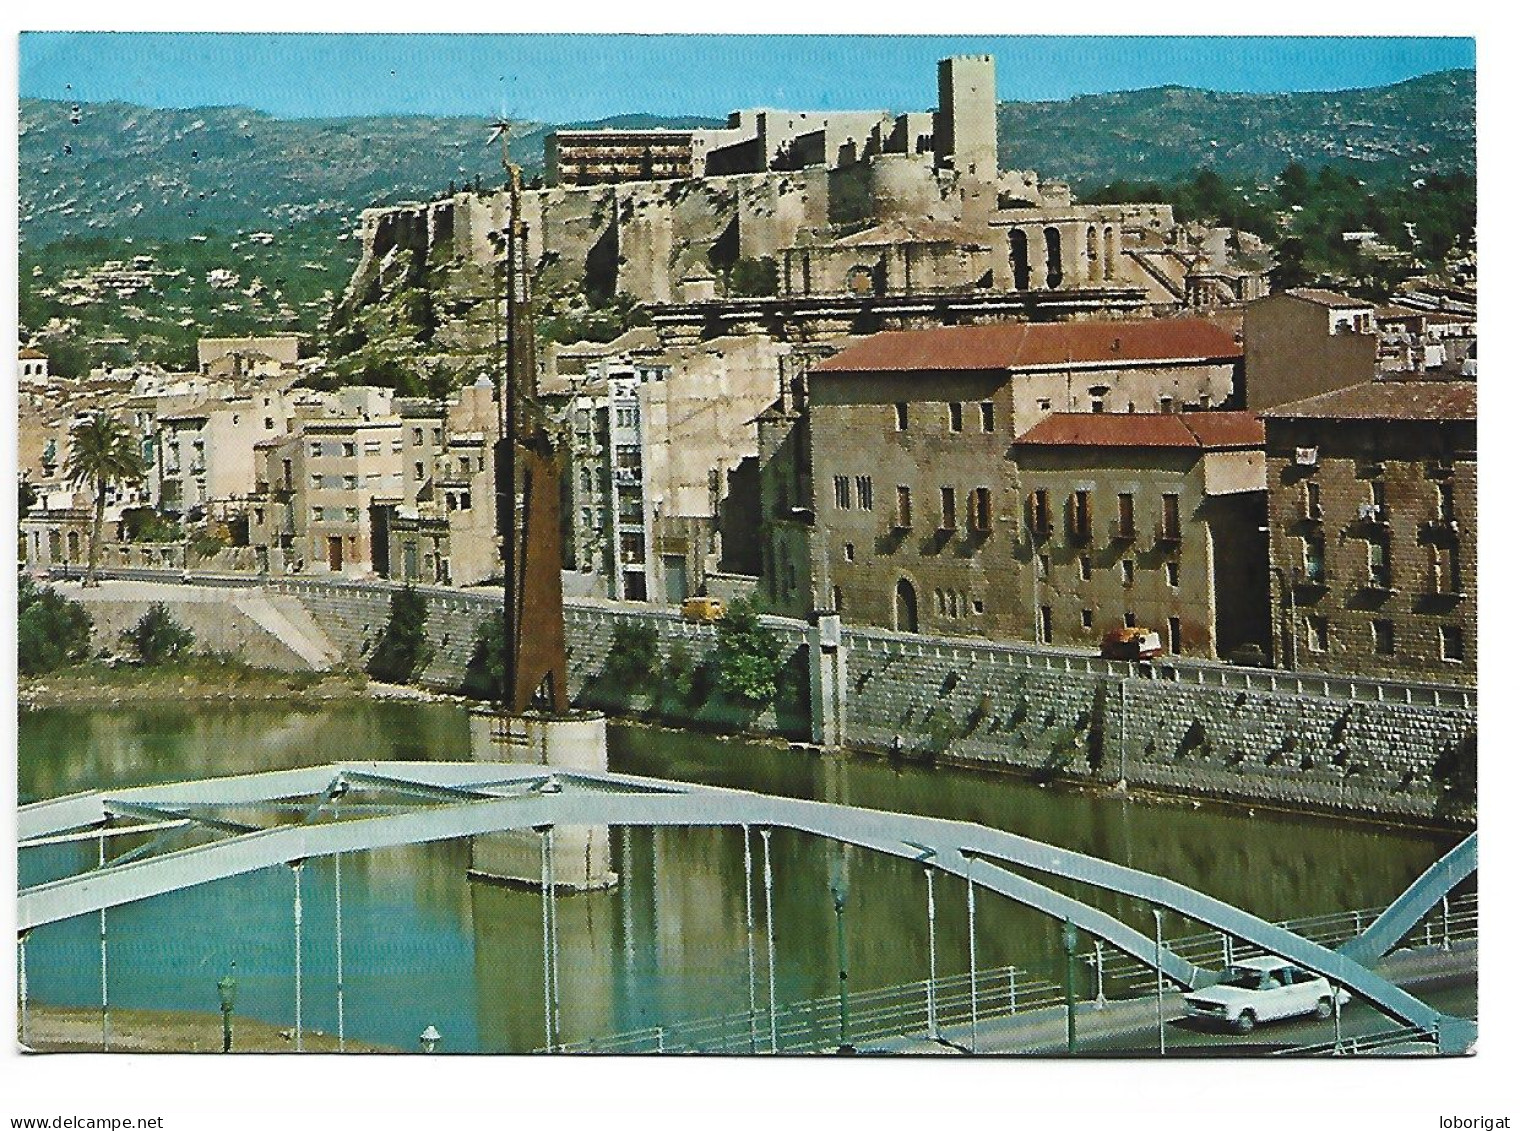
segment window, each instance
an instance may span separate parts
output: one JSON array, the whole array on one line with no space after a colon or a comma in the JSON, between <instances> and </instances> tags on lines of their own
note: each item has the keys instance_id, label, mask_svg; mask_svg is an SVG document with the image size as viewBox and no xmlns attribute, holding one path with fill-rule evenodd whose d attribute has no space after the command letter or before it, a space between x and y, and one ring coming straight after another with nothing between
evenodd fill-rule
<instances>
[{"instance_id":1,"label":"window","mask_svg":"<svg viewBox=\"0 0 1520 1131\"><path fill-rule=\"evenodd\" d=\"M1133 559L1122 559L1120 563L1121 569L1121 579L1122 583L1125 587L1129 587L1134 584L1135 572L1135 564Z\"/></svg>"},{"instance_id":2,"label":"window","mask_svg":"<svg viewBox=\"0 0 1520 1131\"><path fill-rule=\"evenodd\" d=\"M379 440L367 440L364 446L364 454L367 456L379 456L381 453L381 445Z\"/></svg>"},{"instance_id":3,"label":"window","mask_svg":"<svg viewBox=\"0 0 1520 1131\"><path fill-rule=\"evenodd\" d=\"M1180 587L1180 569L1179 564L1175 561L1169 561L1165 563L1165 570L1167 585L1174 588Z\"/></svg>"},{"instance_id":4,"label":"window","mask_svg":"<svg viewBox=\"0 0 1520 1131\"><path fill-rule=\"evenodd\" d=\"M1118 517L1116 521L1115 534L1116 538L1123 540L1131 540L1135 537L1134 518L1134 497L1132 493L1120 493L1117 497L1117 503Z\"/></svg>"},{"instance_id":5,"label":"window","mask_svg":"<svg viewBox=\"0 0 1520 1131\"><path fill-rule=\"evenodd\" d=\"M419 481L425 478L423 462L414 462L414 477Z\"/></svg>"},{"instance_id":6,"label":"window","mask_svg":"<svg viewBox=\"0 0 1520 1131\"><path fill-rule=\"evenodd\" d=\"M1433 563L1432 592L1454 594L1462 591L1458 570L1458 549L1455 545L1432 546Z\"/></svg>"},{"instance_id":7,"label":"window","mask_svg":"<svg viewBox=\"0 0 1520 1131\"><path fill-rule=\"evenodd\" d=\"M415 445L421 445L423 442L423 428L414 426L412 440Z\"/></svg>"},{"instance_id":8,"label":"window","mask_svg":"<svg viewBox=\"0 0 1520 1131\"><path fill-rule=\"evenodd\" d=\"M1391 559L1387 542L1379 537L1368 541L1368 585L1373 588L1388 590L1392 588L1392 578Z\"/></svg>"},{"instance_id":9,"label":"window","mask_svg":"<svg viewBox=\"0 0 1520 1131\"><path fill-rule=\"evenodd\" d=\"M837 613L842 613L843 609L842 590L837 586L832 587L833 610Z\"/></svg>"},{"instance_id":10,"label":"window","mask_svg":"<svg viewBox=\"0 0 1520 1131\"><path fill-rule=\"evenodd\" d=\"M1464 647L1463 634L1460 627L1451 625L1443 625L1440 629L1441 651L1442 660L1450 662L1461 662L1464 658Z\"/></svg>"},{"instance_id":11,"label":"window","mask_svg":"<svg viewBox=\"0 0 1520 1131\"><path fill-rule=\"evenodd\" d=\"M1040 607L1039 625L1040 633L1040 642L1044 644L1051 644L1053 637L1052 608L1048 604Z\"/></svg>"},{"instance_id":12,"label":"window","mask_svg":"<svg viewBox=\"0 0 1520 1131\"><path fill-rule=\"evenodd\" d=\"M847 541L844 545L844 557L847 562L855 562L855 544Z\"/></svg>"},{"instance_id":13,"label":"window","mask_svg":"<svg viewBox=\"0 0 1520 1131\"><path fill-rule=\"evenodd\" d=\"M1124 621L1125 627L1133 628L1137 626L1136 616L1133 612L1127 611L1124 615Z\"/></svg>"},{"instance_id":14,"label":"window","mask_svg":"<svg viewBox=\"0 0 1520 1131\"><path fill-rule=\"evenodd\" d=\"M1051 528L1051 523L1048 491L1044 489L1037 489L1030 495L1030 520L1032 532L1038 536L1048 535Z\"/></svg>"},{"instance_id":15,"label":"window","mask_svg":"<svg viewBox=\"0 0 1520 1131\"><path fill-rule=\"evenodd\" d=\"M1311 652L1320 653L1328 651L1329 622L1327 617L1320 615L1310 615L1306 617L1307 631L1307 646Z\"/></svg>"},{"instance_id":16,"label":"window","mask_svg":"<svg viewBox=\"0 0 1520 1131\"><path fill-rule=\"evenodd\" d=\"M325 508L321 507L312 507L312 520L318 522L326 521Z\"/></svg>"},{"instance_id":17,"label":"window","mask_svg":"<svg viewBox=\"0 0 1520 1131\"><path fill-rule=\"evenodd\" d=\"M1089 630L1093 627L1094 619L1094 614L1092 609L1085 608L1081 610L1081 619L1082 627Z\"/></svg>"},{"instance_id":18,"label":"window","mask_svg":"<svg viewBox=\"0 0 1520 1131\"><path fill-rule=\"evenodd\" d=\"M1312 479L1304 482L1304 517L1309 520L1317 521L1322 519L1323 515L1320 484Z\"/></svg>"},{"instance_id":19,"label":"window","mask_svg":"<svg viewBox=\"0 0 1520 1131\"><path fill-rule=\"evenodd\" d=\"M836 509L851 509L851 503L852 497L849 476L835 475L833 479Z\"/></svg>"},{"instance_id":20,"label":"window","mask_svg":"<svg viewBox=\"0 0 1520 1131\"><path fill-rule=\"evenodd\" d=\"M974 599L971 603L971 610L974 615L980 615L984 613L984 602L980 599Z\"/></svg>"},{"instance_id":21,"label":"window","mask_svg":"<svg viewBox=\"0 0 1520 1131\"><path fill-rule=\"evenodd\" d=\"M320 458L323 454L323 444L319 441L315 441L310 443L309 454L311 458Z\"/></svg>"},{"instance_id":22,"label":"window","mask_svg":"<svg viewBox=\"0 0 1520 1131\"><path fill-rule=\"evenodd\" d=\"M355 507L349 507L344 509L344 517L346 522L359 522L359 509Z\"/></svg>"},{"instance_id":23,"label":"window","mask_svg":"<svg viewBox=\"0 0 1520 1131\"><path fill-rule=\"evenodd\" d=\"M904 485L898 485L896 489L896 510L894 522L896 529L906 530L911 528L911 492L909 487Z\"/></svg>"},{"instance_id":24,"label":"window","mask_svg":"<svg viewBox=\"0 0 1520 1131\"><path fill-rule=\"evenodd\" d=\"M1088 581L1092 579L1092 560L1090 556L1086 555L1082 555L1079 559L1079 564L1080 576L1083 581Z\"/></svg>"},{"instance_id":25,"label":"window","mask_svg":"<svg viewBox=\"0 0 1520 1131\"><path fill-rule=\"evenodd\" d=\"M895 427L897 431L906 431L908 427L908 406L906 402L899 402L894 405Z\"/></svg>"},{"instance_id":26,"label":"window","mask_svg":"<svg viewBox=\"0 0 1520 1131\"><path fill-rule=\"evenodd\" d=\"M963 404L959 402L950 402L948 406L948 412L949 430L954 433L963 432Z\"/></svg>"},{"instance_id":27,"label":"window","mask_svg":"<svg viewBox=\"0 0 1520 1131\"><path fill-rule=\"evenodd\" d=\"M264 428L266 431L273 430L274 426L274 419L266 416L264 419Z\"/></svg>"},{"instance_id":28,"label":"window","mask_svg":"<svg viewBox=\"0 0 1520 1131\"><path fill-rule=\"evenodd\" d=\"M1395 651L1394 625L1392 621L1386 620L1373 620L1372 625L1372 632L1375 653L1382 655L1393 655Z\"/></svg>"},{"instance_id":29,"label":"window","mask_svg":"<svg viewBox=\"0 0 1520 1131\"><path fill-rule=\"evenodd\" d=\"M1043 579L1050 577L1051 567L1051 559L1049 554L1040 554L1037 559L1037 576Z\"/></svg>"},{"instance_id":30,"label":"window","mask_svg":"<svg viewBox=\"0 0 1520 1131\"><path fill-rule=\"evenodd\" d=\"M1168 493L1163 495L1163 515L1160 533L1163 540L1173 542L1181 541L1179 498L1177 494Z\"/></svg>"},{"instance_id":31,"label":"window","mask_svg":"<svg viewBox=\"0 0 1520 1131\"><path fill-rule=\"evenodd\" d=\"M1092 522L1091 492L1086 490L1075 491L1070 497L1069 508L1069 532L1070 540L1075 543L1085 543L1091 540Z\"/></svg>"},{"instance_id":32,"label":"window","mask_svg":"<svg viewBox=\"0 0 1520 1131\"><path fill-rule=\"evenodd\" d=\"M1174 401L1172 397L1168 396L1163 396L1159 398L1159 411L1163 413L1171 413L1173 410Z\"/></svg>"},{"instance_id":33,"label":"window","mask_svg":"<svg viewBox=\"0 0 1520 1131\"><path fill-rule=\"evenodd\" d=\"M1438 497L1438 520L1444 522L1456 522L1454 494L1453 484L1444 482L1437 485Z\"/></svg>"},{"instance_id":34,"label":"window","mask_svg":"<svg viewBox=\"0 0 1520 1131\"><path fill-rule=\"evenodd\" d=\"M441 427L434 427L432 430L432 437L434 445L438 445L442 444L443 439Z\"/></svg>"},{"instance_id":35,"label":"window","mask_svg":"<svg viewBox=\"0 0 1520 1131\"><path fill-rule=\"evenodd\" d=\"M356 444L353 442L344 442L342 445L342 455L346 458L353 458L356 454Z\"/></svg>"},{"instance_id":36,"label":"window","mask_svg":"<svg viewBox=\"0 0 1520 1131\"><path fill-rule=\"evenodd\" d=\"M986 487L977 487L971 493L969 499L969 510L968 521L971 532L984 533L991 531L991 496L990 489Z\"/></svg>"},{"instance_id":37,"label":"window","mask_svg":"<svg viewBox=\"0 0 1520 1131\"><path fill-rule=\"evenodd\" d=\"M940 529L944 531L954 530L956 523L955 511L956 513L955 490L951 487L941 487L941 512Z\"/></svg>"},{"instance_id":38,"label":"window","mask_svg":"<svg viewBox=\"0 0 1520 1131\"><path fill-rule=\"evenodd\" d=\"M470 510L472 506L471 492L467 491L462 491L459 497L459 506L461 510Z\"/></svg>"},{"instance_id":39,"label":"window","mask_svg":"<svg viewBox=\"0 0 1520 1131\"><path fill-rule=\"evenodd\" d=\"M1323 536L1318 534L1305 537L1303 549L1304 564L1303 568L1304 580L1311 584L1324 584L1327 579L1325 564L1325 541Z\"/></svg>"},{"instance_id":40,"label":"window","mask_svg":"<svg viewBox=\"0 0 1520 1131\"><path fill-rule=\"evenodd\" d=\"M994 409L993 402L987 401L980 404L981 432L991 434L994 430Z\"/></svg>"},{"instance_id":41,"label":"window","mask_svg":"<svg viewBox=\"0 0 1520 1131\"><path fill-rule=\"evenodd\" d=\"M1369 481L1370 495L1370 502L1373 512L1373 520L1379 522L1386 521L1387 516L1386 503L1386 482L1380 478Z\"/></svg>"},{"instance_id":42,"label":"window","mask_svg":"<svg viewBox=\"0 0 1520 1131\"><path fill-rule=\"evenodd\" d=\"M321 489L323 485L323 476L319 474L312 474L310 477L310 486L314 489Z\"/></svg>"},{"instance_id":43,"label":"window","mask_svg":"<svg viewBox=\"0 0 1520 1131\"><path fill-rule=\"evenodd\" d=\"M947 605L945 592L937 588L934 592L935 607L938 614L943 615L947 612Z\"/></svg>"},{"instance_id":44,"label":"window","mask_svg":"<svg viewBox=\"0 0 1520 1131\"><path fill-rule=\"evenodd\" d=\"M873 496L872 481L870 476L855 476L855 490L859 508L868 511L873 509Z\"/></svg>"},{"instance_id":45,"label":"window","mask_svg":"<svg viewBox=\"0 0 1520 1131\"><path fill-rule=\"evenodd\" d=\"M1168 618L1168 643L1170 653L1174 655L1182 654L1182 638L1180 618L1174 616Z\"/></svg>"},{"instance_id":46,"label":"window","mask_svg":"<svg viewBox=\"0 0 1520 1131\"><path fill-rule=\"evenodd\" d=\"M1091 413L1096 414L1102 414L1105 410L1105 402L1103 397L1099 396L1092 396L1090 402Z\"/></svg>"},{"instance_id":47,"label":"window","mask_svg":"<svg viewBox=\"0 0 1520 1131\"><path fill-rule=\"evenodd\" d=\"M356 490L358 487L358 477L354 475L344 475L342 481L344 489L349 490Z\"/></svg>"}]
</instances>

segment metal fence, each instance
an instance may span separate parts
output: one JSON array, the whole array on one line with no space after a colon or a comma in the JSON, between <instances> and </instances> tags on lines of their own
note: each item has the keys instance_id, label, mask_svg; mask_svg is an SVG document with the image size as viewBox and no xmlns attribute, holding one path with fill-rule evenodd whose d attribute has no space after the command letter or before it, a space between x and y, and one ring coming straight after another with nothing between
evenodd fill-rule
<instances>
[{"instance_id":1,"label":"metal fence","mask_svg":"<svg viewBox=\"0 0 1520 1131\"><path fill-rule=\"evenodd\" d=\"M848 1041L856 1045L911 1035L938 1041L947 1030L962 1031L971 1025L1064 1004L1064 987L1012 965L976 971L974 995L968 972L848 994ZM774 1024L764 1008L636 1029L557 1046L562 1052L617 1054L672 1053L815 1053L836 1050L841 1043L841 1000L838 994L793 1003L777 1009ZM1077 992L1084 1000L1100 1002L1145 996L1155 990L1155 968L1098 943L1083 958L1088 970ZM1403 939L1403 947L1445 947L1478 937L1478 894L1470 892L1437 906ZM1261 948L1213 931L1166 939L1167 948L1199 966L1215 967L1267 953ZM1369 908L1287 920L1278 924L1324 946L1335 947L1361 933L1383 910ZM1362 1037L1360 1049L1380 1047L1371 1038ZM1400 1029L1402 1042L1415 1030Z\"/></svg>"}]
</instances>

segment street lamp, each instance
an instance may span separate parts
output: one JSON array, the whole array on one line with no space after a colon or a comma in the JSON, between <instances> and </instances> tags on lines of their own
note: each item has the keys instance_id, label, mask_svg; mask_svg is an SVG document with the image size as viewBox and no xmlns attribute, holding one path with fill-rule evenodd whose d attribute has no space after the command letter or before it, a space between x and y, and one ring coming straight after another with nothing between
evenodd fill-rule
<instances>
[{"instance_id":1,"label":"street lamp","mask_svg":"<svg viewBox=\"0 0 1520 1131\"><path fill-rule=\"evenodd\" d=\"M1158 908L1152 908L1155 924L1155 962L1157 979L1156 986L1156 1002L1159 1048L1159 1055L1164 1056L1166 1051L1165 1038L1165 1025L1163 1005L1164 985L1162 971L1162 911Z\"/></svg>"},{"instance_id":2,"label":"street lamp","mask_svg":"<svg viewBox=\"0 0 1520 1131\"><path fill-rule=\"evenodd\" d=\"M848 964L844 916L848 889L842 866L836 870L831 887L836 918L836 952L839 970L839 1024L840 1038L839 1053L849 1055L856 1051L849 1041L848 988Z\"/></svg>"},{"instance_id":3,"label":"street lamp","mask_svg":"<svg viewBox=\"0 0 1520 1131\"><path fill-rule=\"evenodd\" d=\"M231 965L228 973L216 983L222 1016L223 1036L223 1052L230 1052L232 1047L232 1018L237 992L237 981L234 975L236 967L235 960Z\"/></svg>"},{"instance_id":4,"label":"street lamp","mask_svg":"<svg viewBox=\"0 0 1520 1131\"><path fill-rule=\"evenodd\" d=\"M1076 958L1079 939L1074 923L1068 918L1065 922L1062 933L1062 941L1066 956L1065 1000L1066 1010L1067 1044L1068 1055L1074 1055L1076 1050L1075 1010L1074 987Z\"/></svg>"},{"instance_id":5,"label":"street lamp","mask_svg":"<svg viewBox=\"0 0 1520 1131\"><path fill-rule=\"evenodd\" d=\"M419 1037L420 1044L423 1052L427 1054L432 1054L443 1037L433 1024L429 1024Z\"/></svg>"}]
</instances>

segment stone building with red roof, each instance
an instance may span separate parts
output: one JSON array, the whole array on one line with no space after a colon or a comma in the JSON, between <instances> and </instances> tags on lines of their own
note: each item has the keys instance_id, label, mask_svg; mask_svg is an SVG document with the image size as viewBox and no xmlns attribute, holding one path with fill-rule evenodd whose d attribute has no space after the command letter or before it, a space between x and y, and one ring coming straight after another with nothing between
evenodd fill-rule
<instances>
[{"instance_id":1,"label":"stone building with red roof","mask_svg":"<svg viewBox=\"0 0 1520 1131\"><path fill-rule=\"evenodd\" d=\"M1388 379L1357 384L1265 411L1273 621L1278 666L1303 670L1447 682L1476 682L1477 546L1476 382L1469 380Z\"/></svg>"},{"instance_id":2,"label":"stone building with red roof","mask_svg":"<svg viewBox=\"0 0 1520 1131\"><path fill-rule=\"evenodd\" d=\"M775 437L762 427L762 587L777 609L840 608L848 622L908 630L1097 647L1104 630L1149 617L1180 653L1207 656L1265 634L1267 602L1264 583L1253 583L1233 554L1246 551L1262 520L1261 428L1254 416L1219 410L1232 404L1241 347L1232 332L1204 319L947 327L876 334L813 366L791 412L774 414ZM1051 529L1037 532L1030 519L1030 475L1039 475ZM1063 508L1084 497L1088 522L1080 538L1070 537ZM1128 496L1133 537L1112 535L1120 496ZM1156 541L1167 494L1178 502L1165 535ZM1231 626L1222 635L1214 629L1222 599ZM1219 575L1243 596L1217 597ZM1216 554L1215 545L1229 526L1231 546Z\"/></svg>"}]
</instances>

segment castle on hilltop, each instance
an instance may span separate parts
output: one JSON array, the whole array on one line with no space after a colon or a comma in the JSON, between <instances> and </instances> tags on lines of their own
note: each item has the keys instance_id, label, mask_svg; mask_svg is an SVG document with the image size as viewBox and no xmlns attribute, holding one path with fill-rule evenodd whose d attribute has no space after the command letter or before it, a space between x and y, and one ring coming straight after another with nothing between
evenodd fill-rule
<instances>
[{"instance_id":1,"label":"castle on hilltop","mask_svg":"<svg viewBox=\"0 0 1520 1131\"><path fill-rule=\"evenodd\" d=\"M847 334L914 325L1165 313L1234 305L1263 294L1267 252L1253 235L1178 224L1169 205L1149 203L1085 205L1074 201L1068 185L999 166L994 59L977 54L940 60L937 110L920 112L739 110L720 129L564 130L546 139L547 185L522 194L537 295L583 294L595 304L620 294L647 306L663 334L688 340L733 332L785 333L800 320L816 335ZM366 211L360 232L363 254L340 310L353 310L398 284L434 288L441 277L456 296L484 294L484 269L498 257L507 204L504 192L466 192L425 203ZM437 339L447 347L479 344L479 318L451 317L444 302ZM762 264L770 285L760 291L732 286L737 267Z\"/></svg>"}]
</instances>

